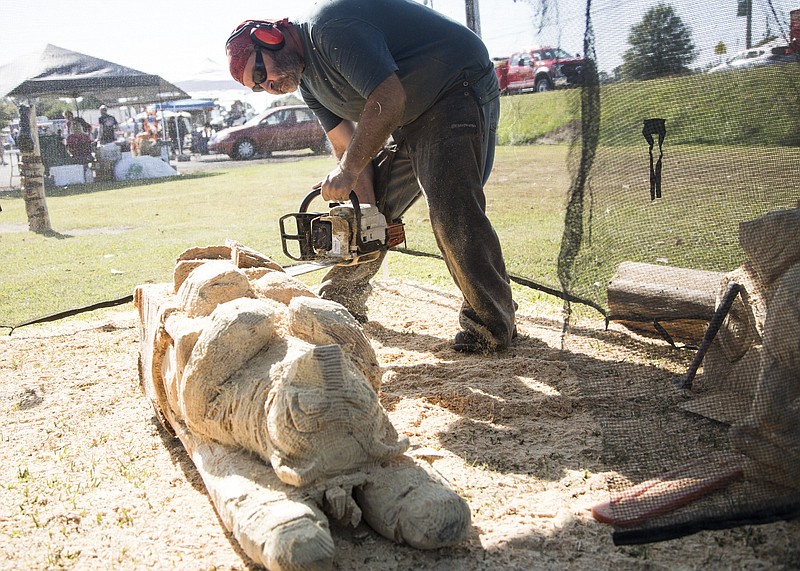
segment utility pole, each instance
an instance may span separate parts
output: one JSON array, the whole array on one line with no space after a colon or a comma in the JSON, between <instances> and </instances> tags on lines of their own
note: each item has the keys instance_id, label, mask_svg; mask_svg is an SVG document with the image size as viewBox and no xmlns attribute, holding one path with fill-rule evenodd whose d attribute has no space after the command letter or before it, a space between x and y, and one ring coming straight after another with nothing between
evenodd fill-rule
<instances>
[{"instance_id":1,"label":"utility pole","mask_svg":"<svg viewBox=\"0 0 800 571\"><path fill-rule=\"evenodd\" d=\"M476 35L481 36L481 32L479 8L479 0L465 0L466 14L466 24Z\"/></svg>"},{"instance_id":2,"label":"utility pole","mask_svg":"<svg viewBox=\"0 0 800 571\"><path fill-rule=\"evenodd\" d=\"M752 0L747 0L747 8L746 31L746 48L749 49L752 47Z\"/></svg>"},{"instance_id":3,"label":"utility pole","mask_svg":"<svg viewBox=\"0 0 800 571\"><path fill-rule=\"evenodd\" d=\"M746 49L752 48L752 0L737 0L737 17L746 16Z\"/></svg>"}]
</instances>

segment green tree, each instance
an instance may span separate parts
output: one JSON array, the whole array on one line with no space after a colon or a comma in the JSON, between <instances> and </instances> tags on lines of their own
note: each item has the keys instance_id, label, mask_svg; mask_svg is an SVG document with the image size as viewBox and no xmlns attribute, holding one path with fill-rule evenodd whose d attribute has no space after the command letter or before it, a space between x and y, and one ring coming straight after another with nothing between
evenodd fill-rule
<instances>
[{"instance_id":1,"label":"green tree","mask_svg":"<svg viewBox=\"0 0 800 571\"><path fill-rule=\"evenodd\" d=\"M6 127L10 122L13 118L17 116L17 110L15 106L9 100L5 99L0 99L0 128Z\"/></svg>"},{"instance_id":2,"label":"green tree","mask_svg":"<svg viewBox=\"0 0 800 571\"><path fill-rule=\"evenodd\" d=\"M55 99L42 99L36 104L37 115L48 117L50 119L54 119L63 118L64 111L69 110L75 111L74 105L71 105L67 102Z\"/></svg>"},{"instance_id":3,"label":"green tree","mask_svg":"<svg viewBox=\"0 0 800 571\"><path fill-rule=\"evenodd\" d=\"M623 54L622 74L625 79L640 80L689 73L688 65L697 57L689 26L685 25L671 6L661 3L648 10L639 23L632 26L627 40L631 47Z\"/></svg>"},{"instance_id":4,"label":"green tree","mask_svg":"<svg viewBox=\"0 0 800 571\"><path fill-rule=\"evenodd\" d=\"M273 108L277 107L293 105L303 105L304 101L293 94L289 94L273 100L269 107Z\"/></svg>"},{"instance_id":5,"label":"green tree","mask_svg":"<svg viewBox=\"0 0 800 571\"><path fill-rule=\"evenodd\" d=\"M68 110L73 112L85 110L93 110L98 109L103 102L92 95L88 95L80 98L80 100L61 98L47 97L43 97L37 100L36 105L36 111L38 116L45 116L49 119L58 119L64 117L64 112ZM115 102L110 102L111 106ZM0 120L2 120L2 115L0 115Z\"/></svg>"}]
</instances>

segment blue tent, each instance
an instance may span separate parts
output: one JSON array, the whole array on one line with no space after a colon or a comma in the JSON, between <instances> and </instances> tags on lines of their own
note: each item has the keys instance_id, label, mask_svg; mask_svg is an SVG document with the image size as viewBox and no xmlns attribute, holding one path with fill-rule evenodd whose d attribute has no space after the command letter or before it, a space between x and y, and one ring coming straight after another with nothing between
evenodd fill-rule
<instances>
[{"instance_id":1,"label":"blue tent","mask_svg":"<svg viewBox=\"0 0 800 571\"><path fill-rule=\"evenodd\" d=\"M205 111L212 110L215 106L214 100L208 99L178 99L180 100L170 101L156 104L152 107L157 110L165 110L178 112L185 111L189 112L194 111Z\"/></svg>"}]
</instances>

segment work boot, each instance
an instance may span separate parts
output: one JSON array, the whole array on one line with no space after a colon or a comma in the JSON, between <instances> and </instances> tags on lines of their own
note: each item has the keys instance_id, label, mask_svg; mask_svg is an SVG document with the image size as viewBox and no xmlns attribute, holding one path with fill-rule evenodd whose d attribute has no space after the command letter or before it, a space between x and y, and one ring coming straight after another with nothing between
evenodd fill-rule
<instances>
[{"instance_id":1,"label":"work boot","mask_svg":"<svg viewBox=\"0 0 800 571\"><path fill-rule=\"evenodd\" d=\"M344 306L358 322L363 323L368 321L366 303L372 289L369 282L380 267L380 263L385 252L382 252L382 256L377 260L358 264L354 266L333 266L324 277L316 292L321 298L334 301Z\"/></svg>"},{"instance_id":2,"label":"work boot","mask_svg":"<svg viewBox=\"0 0 800 571\"><path fill-rule=\"evenodd\" d=\"M458 352L466 353L487 352L489 347L486 343L482 342L473 334L467 331L459 331L454 338L453 349Z\"/></svg>"},{"instance_id":3,"label":"work boot","mask_svg":"<svg viewBox=\"0 0 800 571\"><path fill-rule=\"evenodd\" d=\"M487 341L480 338L474 334L463 330L457 333L454 339L453 345L453 349L458 352L467 353L471 353L482 352L486 353L497 350L496 344L493 348ZM515 326L512 335L512 339L517 338L517 331Z\"/></svg>"},{"instance_id":4,"label":"work boot","mask_svg":"<svg viewBox=\"0 0 800 571\"><path fill-rule=\"evenodd\" d=\"M368 315L366 313L362 313L351 311L353 310L348 310L349 312L353 317L356 321L362 324L366 323L370 320L369 319Z\"/></svg>"}]
</instances>

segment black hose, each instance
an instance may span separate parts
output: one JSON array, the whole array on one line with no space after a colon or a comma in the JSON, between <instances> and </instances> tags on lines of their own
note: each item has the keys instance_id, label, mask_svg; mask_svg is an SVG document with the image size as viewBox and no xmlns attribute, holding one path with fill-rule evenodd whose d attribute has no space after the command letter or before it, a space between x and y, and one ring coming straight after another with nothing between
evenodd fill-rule
<instances>
[{"instance_id":1,"label":"black hose","mask_svg":"<svg viewBox=\"0 0 800 571\"><path fill-rule=\"evenodd\" d=\"M94 310L121 305L132 302L134 296L128 295L118 299L100 302L84 307L74 308L53 314L22 322L12 326L6 326L0 325L0 328L8 328L10 336L15 329L24 326L54 321ZM535 282L527 278L509 273L509 279L518 284L559 298L569 302L579 303L593 308L603 315L608 323L607 312L600 306L594 302ZM410 255L443 259L441 255L404 248L395 248L391 250ZM308 202L318 195L313 192L307 198Z\"/></svg>"},{"instance_id":2,"label":"black hose","mask_svg":"<svg viewBox=\"0 0 800 571\"><path fill-rule=\"evenodd\" d=\"M0 327L9 329L8 335L11 335L15 329L24 326L54 321L82 313L104 308L122 305L133 301L133 294L113 300L99 302L88 306L70 309L53 314L21 322L13 326L0 326Z\"/></svg>"},{"instance_id":3,"label":"black hose","mask_svg":"<svg viewBox=\"0 0 800 571\"><path fill-rule=\"evenodd\" d=\"M509 273L508 276L510 280L514 282L529 288L534 289L570 302L579 303L593 308L606 317L606 311L600 306L593 302L553 288L535 282L524 277ZM429 257L444 260L441 255L413 250L406 248L394 248L392 251L423 257Z\"/></svg>"}]
</instances>

